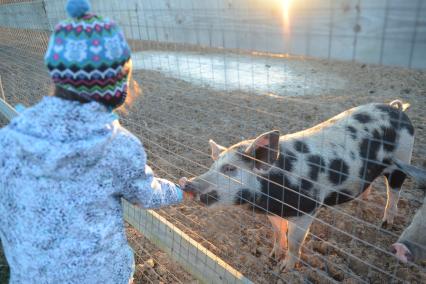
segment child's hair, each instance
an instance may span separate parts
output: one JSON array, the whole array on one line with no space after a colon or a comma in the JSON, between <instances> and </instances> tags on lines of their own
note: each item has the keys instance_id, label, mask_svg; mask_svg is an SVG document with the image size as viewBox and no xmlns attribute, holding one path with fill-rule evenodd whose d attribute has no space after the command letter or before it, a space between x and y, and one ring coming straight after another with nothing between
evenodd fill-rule
<instances>
[{"instance_id":1,"label":"child's hair","mask_svg":"<svg viewBox=\"0 0 426 284\"><path fill-rule=\"evenodd\" d=\"M73 101L77 101L84 104L90 102L90 100L84 98L71 91L65 89L57 85L55 85L53 93L53 97L54 96L67 100Z\"/></svg>"},{"instance_id":2,"label":"child's hair","mask_svg":"<svg viewBox=\"0 0 426 284\"><path fill-rule=\"evenodd\" d=\"M132 105L134 99L142 94L142 91L138 83L134 80L133 79L133 67L132 60L129 60L124 66L123 71L128 73L128 84L127 95L124 104L120 107L117 110L121 112L126 113Z\"/></svg>"}]
</instances>

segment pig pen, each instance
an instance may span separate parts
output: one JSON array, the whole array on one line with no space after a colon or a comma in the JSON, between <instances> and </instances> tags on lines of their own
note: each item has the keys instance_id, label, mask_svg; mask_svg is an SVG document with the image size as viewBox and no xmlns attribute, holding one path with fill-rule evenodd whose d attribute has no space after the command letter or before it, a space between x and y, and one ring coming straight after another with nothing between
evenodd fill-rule
<instances>
[{"instance_id":1,"label":"pig pen","mask_svg":"<svg viewBox=\"0 0 426 284\"><path fill-rule=\"evenodd\" d=\"M415 127L416 133L412 164L426 166L426 133L426 72L420 70L341 61L330 58L324 60L307 57L195 46L131 40L135 61L133 79L139 84L140 93L127 108L120 111L120 122L138 136L145 145L150 164L158 176L176 181L181 176L193 176L204 172L211 164L208 140L213 139L220 144L227 146L276 128L283 134L295 132L312 126L349 108L369 102L389 102L397 98L412 104L407 113ZM426 263L404 265L389 253L389 247L408 224L423 199L423 194L409 179L405 182L398 203L399 210L393 227L389 229L380 228L386 197L384 182L380 179L373 184L371 193L366 200L359 198L345 204L321 210L313 224L302 250L301 262L294 272L278 272L276 261L268 257L272 244L272 230L266 216L257 214L246 207L206 208L195 202L187 202L178 206L156 210L160 214L203 246L207 248L255 283L423 283L426 278ZM29 107L51 92L50 80L42 61L49 33L45 31L0 28L0 70L6 101L13 106L20 104ZM127 236L136 256L135 283L198 283L198 280L131 226L127 225ZM126 28L136 27L136 23L129 23Z\"/></svg>"},{"instance_id":2,"label":"pig pen","mask_svg":"<svg viewBox=\"0 0 426 284\"><path fill-rule=\"evenodd\" d=\"M301 94L297 94L297 85L281 92L251 92L247 90L224 91L214 86L208 86L166 75L160 71L146 70L134 70L133 79L140 84L141 92L126 109L121 111L121 123L142 139L149 157L149 162L159 176L169 178L175 181L182 176L193 176L204 172L211 163L208 144L210 138L221 144L227 146L272 129L279 129L283 134L294 132L314 125L351 107L370 102L388 102L397 98L411 104L408 114L416 129L413 164L426 166L425 154L426 98L426 72L400 68L286 56L279 58L263 55L251 55L253 59L285 65L288 70L307 70L302 79L303 85L309 87L309 81L318 81L316 77L329 79L322 87L305 89ZM272 244L272 231L268 219L243 207L219 208L205 208L192 201L179 206L157 210L160 214L201 244L216 254L255 283L331 283L335 282L352 283L375 283L402 282L421 283L426 278L425 263L418 265L405 265L397 261L387 250L410 221L416 209L420 206L423 193L416 189L409 180L405 183L398 203L399 211L393 228L389 230L381 229L380 224L386 200L386 194L383 180L378 180L373 184L371 193L366 200L359 199L331 208L323 208L313 224L303 249L301 263L295 271L285 273L278 271L276 261L268 257ZM2 46L3 64L0 70L7 101L14 105L21 103L27 106L34 104L49 91L49 80L38 55L22 52L23 57L19 59L13 57L10 47ZM152 282L157 283L189 283L198 281L131 227L127 227L128 237L137 256L136 283ZM231 53L218 50L205 50L203 55L223 53L225 57ZM332 76L338 76L342 83L339 88L334 88ZM153 47L147 45L142 49L147 50Z\"/></svg>"}]
</instances>

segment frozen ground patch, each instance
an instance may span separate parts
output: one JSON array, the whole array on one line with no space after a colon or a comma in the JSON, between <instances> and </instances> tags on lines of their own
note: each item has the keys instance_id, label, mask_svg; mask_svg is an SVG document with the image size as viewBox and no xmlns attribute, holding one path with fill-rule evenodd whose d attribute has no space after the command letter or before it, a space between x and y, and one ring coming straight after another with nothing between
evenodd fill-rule
<instances>
[{"instance_id":1,"label":"frozen ground patch","mask_svg":"<svg viewBox=\"0 0 426 284\"><path fill-rule=\"evenodd\" d=\"M310 68L310 61L271 57L245 55L225 53L208 53L156 51L144 51L132 53L134 70L153 70L161 72L169 76L176 78L198 85L211 87L216 89L232 91L237 90L253 92L260 94L297 96L302 95L320 95L331 89L343 89L346 81L327 69L318 71L314 67Z\"/></svg>"}]
</instances>

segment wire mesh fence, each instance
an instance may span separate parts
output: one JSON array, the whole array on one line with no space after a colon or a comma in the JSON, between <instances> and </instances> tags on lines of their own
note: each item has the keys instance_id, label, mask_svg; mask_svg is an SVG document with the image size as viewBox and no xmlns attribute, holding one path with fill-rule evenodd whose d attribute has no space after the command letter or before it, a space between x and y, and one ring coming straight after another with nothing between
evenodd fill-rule
<instances>
[{"instance_id":1,"label":"wire mesh fence","mask_svg":"<svg viewBox=\"0 0 426 284\"><path fill-rule=\"evenodd\" d=\"M320 0L316 1L195 1L191 0L167 1L134 0L123 3L116 1L92 1L94 12L111 17L123 28L132 48L133 78L141 87L142 93L121 116L120 122L140 138L147 150L150 164L158 175L175 181L182 176L198 176L208 171L212 163L208 141L212 139L227 147L273 129L289 134L311 127L349 108L372 102L389 102L397 98L412 104L408 114L416 130L412 164L426 165L425 134L426 76L423 70L426 66L426 4L424 0L410 1L385 0L371 1ZM296 269L288 272L280 270L278 260L269 255L273 245L273 228L266 215L258 213L254 207L236 206L208 208L195 201L156 211L173 225L256 283L379 283L422 282L426 277L425 263L401 264L389 250L422 203L423 193L408 179L404 184L401 193L397 195L398 210L392 227L382 228L381 223L387 200L386 183L379 177L371 186L372 192L340 205L323 205L313 220ZM0 7L0 73L6 101L11 105L22 104L29 107L51 92L51 83L42 61L50 33L56 22L66 17L63 9L65 1L2 1ZM186 283L197 280L182 268L167 259L162 252L129 226L128 236L137 256L136 281L145 282ZM336 154L319 152L321 156L335 155L350 156L349 142L339 141L337 137L323 137L325 143L334 142L347 148L335 147ZM301 169L284 173L300 178ZM348 173L348 178L366 179L365 175L360 177ZM307 180L320 188L321 181ZM206 259L199 259L200 264L210 265ZM294 210L303 214L299 203ZM284 184L279 185L289 191L294 190ZM230 163L237 168L243 168L240 164ZM244 186L242 178L236 180Z\"/></svg>"}]
</instances>

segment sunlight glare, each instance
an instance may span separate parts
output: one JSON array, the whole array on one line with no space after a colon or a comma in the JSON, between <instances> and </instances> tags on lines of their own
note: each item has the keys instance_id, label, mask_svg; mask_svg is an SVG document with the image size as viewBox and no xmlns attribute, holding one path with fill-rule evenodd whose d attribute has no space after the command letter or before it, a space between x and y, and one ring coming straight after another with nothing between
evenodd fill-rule
<instances>
[{"instance_id":1,"label":"sunlight glare","mask_svg":"<svg viewBox=\"0 0 426 284\"><path fill-rule=\"evenodd\" d=\"M290 12L291 4L292 0L282 0L283 17L283 21L284 29L285 36L290 36Z\"/></svg>"}]
</instances>

